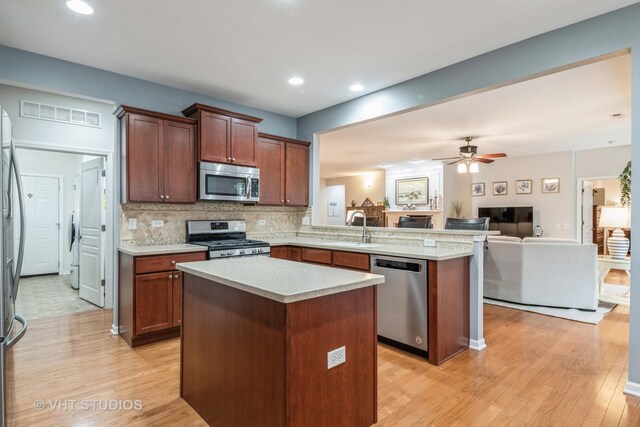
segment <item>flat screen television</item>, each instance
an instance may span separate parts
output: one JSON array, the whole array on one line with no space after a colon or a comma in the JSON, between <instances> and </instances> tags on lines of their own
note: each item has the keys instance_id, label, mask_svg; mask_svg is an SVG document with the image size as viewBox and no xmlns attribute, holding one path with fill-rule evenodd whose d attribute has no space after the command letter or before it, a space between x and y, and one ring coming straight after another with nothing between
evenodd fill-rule
<instances>
[{"instance_id":1,"label":"flat screen television","mask_svg":"<svg viewBox=\"0 0 640 427\"><path fill-rule=\"evenodd\" d=\"M478 217L490 217L489 230L493 230L500 231L501 235L520 237L533 237L533 207L481 207L478 211Z\"/></svg>"}]
</instances>

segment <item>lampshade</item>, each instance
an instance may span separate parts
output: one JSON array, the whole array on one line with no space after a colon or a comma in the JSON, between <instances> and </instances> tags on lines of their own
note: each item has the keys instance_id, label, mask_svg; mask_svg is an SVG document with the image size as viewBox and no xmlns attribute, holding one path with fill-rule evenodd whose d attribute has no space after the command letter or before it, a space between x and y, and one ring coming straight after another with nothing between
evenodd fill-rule
<instances>
[{"instance_id":1,"label":"lampshade","mask_svg":"<svg viewBox=\"0 0 640 427\"><path fill-rule=\"evenodd\" d=\"M465 163L463 162L462 162L458 164L457 168L457 172L460 173L466 173L467 171L467 167Z\"/></svg>"},{"instance_id":2,"label":"lampshade","mask_svg":"<svg viewBox=\"0 0 640 427\"><path fill-rule=\"evenodd\" d=\"M469 170L470 173L478 173L479 171L479 167L478 163L474 162L473 161L470 165Z\"/></svg>"},{"instance_id":3,"label":"lampshade","mask_svg":"<svg viewBox=\"0 0 640 427\"><path fill-rule=\"evenodd\" d=\"M630 212L628 208L624 207L613 207L607 206L602 208L600 218L598 226L604 228L630 228L631 224Z\"/></svg>"}]
</instances>

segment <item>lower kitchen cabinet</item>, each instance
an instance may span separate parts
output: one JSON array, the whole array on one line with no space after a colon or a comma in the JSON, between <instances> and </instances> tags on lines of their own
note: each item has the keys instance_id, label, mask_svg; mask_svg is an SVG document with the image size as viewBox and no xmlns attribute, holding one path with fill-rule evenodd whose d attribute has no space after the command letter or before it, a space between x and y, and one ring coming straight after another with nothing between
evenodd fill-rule
<instances>
[{"instance_id":1,"label":"lower kitchen cabinet","mask_svg":"<svg viewBox=\"0 0 640 427\"><path fill-rule=\"evenodd\" d=\"M129 346L134 347L168 338L179 336L182 317L182 303L183 273L174 269L179 262L201 261L206 259L206 252L143 256L136 257L120 252L119 293L119 333Z\"/></svg>"},{"instance_id":2,"label":"lower kitchen cabinet","mask_svg":"<svg viewBox=\"0 0 640 427\"><path fill-rule=\"evenodd\" d=\"M288 246L275 246L271 248L271 257L293 261L314 263L341 268L370 272L370 262L368 254L306 247Z\"/></svg>"}]
</instances>

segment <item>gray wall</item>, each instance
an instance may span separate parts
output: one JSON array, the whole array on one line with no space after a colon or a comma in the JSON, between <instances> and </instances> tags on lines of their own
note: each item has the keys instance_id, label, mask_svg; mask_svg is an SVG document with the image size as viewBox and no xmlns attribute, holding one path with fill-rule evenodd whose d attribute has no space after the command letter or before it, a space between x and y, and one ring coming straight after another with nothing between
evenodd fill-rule
<instances>
[{"instance_id":1,"label":"gray wall","mask_svg":"<svg viewBox=\"0 0 640 427\"><path fill-rule=\"evenodd\" d=\"M640 3L528 39L467 60L365 96L298 118L298 138L316 142L314 135L351 124L441 102L465 94L507 84L554 69L626 49L640 50L640 32L637 27L640 20ZM635 393L640 393L640 279L635 275L632 281L630 327L629 381L633 383ZM640 55L635 54L632 59L632 160L636 165L640 165ZM632 247L640 247L640 209L634 209L632 215ZM640 200L640 174L632 174L632 200ZM632 255L632 271L640 270L640 251L634 251ZM319 152L316 145L313 150L314 156Z\"/></svg>"},{"instance_id":2,"label":"gray wall","mask_svg":"<svg viewBox=\"0 0 640 427\"><path fill-rule=\"evenodd\" d=\"M38 87L113 101L116 105L125 104L167 113L181 115L180 111L195 102L202 103L263 118L259 128L263 132L295 138L296 134L296 120L290 117L238 104L115 73L0 45L0 79Z\"/></svg>"}]
</instances>

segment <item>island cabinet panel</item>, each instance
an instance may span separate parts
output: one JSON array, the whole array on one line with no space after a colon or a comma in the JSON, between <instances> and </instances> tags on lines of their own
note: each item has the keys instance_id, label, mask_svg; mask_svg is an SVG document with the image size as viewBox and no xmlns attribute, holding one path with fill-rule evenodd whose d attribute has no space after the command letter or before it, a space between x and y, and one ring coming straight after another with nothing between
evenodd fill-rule
<instances>
[{"instance_id":1,"label":"island cabinet panel","mask_svg":"<svg viewBox=\"0 0 640 427\"><path fill-rule=\"evenodd\" d=\"M331 265L332 261L332 252L331 250L311 248L303 247L301 250L301 260L305 262L310 262L314 263L321 264Z\"/></svg>"},{"instance_id":2,"label":"island cabinet panel","mask_svg":"<svg viewBox=\"0 0 640 427\"><path fill-rule=\"evenodd\" d=\"M377 404L377 366L375 302L375 286L287 304L268 299L189 274L185 274L183 303L184 308L181 343L181 396L209 425L230 426L338 426L361 427L370 426L376 422ZM346 362L331 369L327 369L327 352L346 346Z\"/></svg>"},{"instance_id":3,"label":"island cabinet panel","mask_svg":"<svg viewBox=\"0 0 640 427\"><path fill-rule=\"evenodd\" d=\"M428 358L430 363L438 365L449 359L469 347L470 327L470 316L469 257L463 257L441 261L428 261L428 289L429 323L428 327L429 337L429 343Z\"/></svg>"},{"instance_id":4,"label":"island cabinet panel","mask_svg":"<svg viewBox=\"0 0 640 427\"><path fill-rule=\"evenodd\" d=\"M134 347L168 338L179 336L182 316L182 299L183 273L175 269L177 263L206 260L206 252L201 252L146 256L139 256L135 257L121 252L120 256L118 289L119 307L119 333L129 346Z\"/></svg>"},{"instance_id":5,"label":"island cabinet panel","mask_svg":"<svg viewBox=\"0 0 640 427\"><path fill-rule=\"evenodd\" d=\"M289 247L289 260L294 261L301 262L302 260L302 249L299 247Z\"/></svg>"},{"instance_id":6,"label":"island cabinet panel","mask_svg":"<svg viewBox=\"0 0 640 427\"><path fill-rule=\"evenodd\" d=\"M121 132L121 149L123 157L121 199L123 203L131 202L150 203L196 203L195 134L195 120L127 106L120 106L115 113L120 120Z\"/></svg>"},{"instance_id":7,"label":"island cabinet panel","mask_svg":"<svg viewBox=\"0 0 640 427\"><path fill-rule=\"evenodd\" d=\"M196 103L182 111L183 115L196 119L198 123L198 148L200 161L233 164L253 167L257 165L258 139L258 124L263 119Z\"/></svg>"},{"instance_id":8,"label":"island cabinet panel","mask_svg":"<svg viewBox=\"0 0 640 427\"><path fill-rule=\"evenodd\" d=\"M288 260L289 258L289 248L285 246L278 246L274 247L271 247L270 252L270 256L273 258L283 259Z\"/></svg>"}]
</instances>

